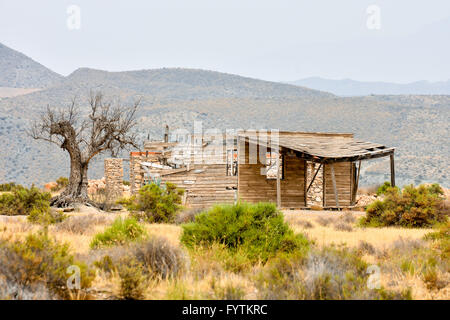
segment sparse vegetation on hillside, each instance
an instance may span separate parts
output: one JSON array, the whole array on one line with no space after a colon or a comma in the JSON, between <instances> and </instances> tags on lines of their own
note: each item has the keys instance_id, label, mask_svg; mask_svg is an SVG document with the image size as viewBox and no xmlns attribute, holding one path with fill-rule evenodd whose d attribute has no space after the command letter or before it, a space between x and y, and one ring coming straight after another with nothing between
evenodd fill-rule
<instances>
[{"instance_id":1,"label":"sparse vegetation on hillside","mask_svg":"<svg viewBox=\"0 0 450 320\"><path fill-rule=\"evenodd\" d=\"M32 88L42 88L57 84L63 77L21 53L10 48L0 43L0 87Z\"/></svg>"},{"instance_id":2,"label":"sparse vegetation on hillside","mask_svg":"<svg viewBox=\"0 0 450 320\"><path fill-rule=\"evenodd\" d=\"M384 192L385 197L384 200L377 200L368 206L366 210L367 214L361 221L362 226L394 226L417 227L429 227L437 223L445 221L448 218L440 207L443 200L443 192L441 187L437 183L430 186L421 185L416 188L413 185L405 186L403 190L395 188L387 188Z\"/></svg>"},{"instance_id":3,"label":"sparse vegetation on hillside","mask_svg":"<svg viewBox=\"0 0 450 320\"><path fill-rule=\"evenodd\" d=\"M112 97L120 97L124 103L131 103L137 95L143 98L137 118L139 123L137 133L141 140L146 138L148 133L155 139L161 138L163 132L162 123L166 123L171 127L191 129L194 121L202 121L203 128L217 128L223 130L233 128L253 128L256 122L266 128L278 128L282 130L296 130L330 132L354 132L358 139L377 142L396 147L396 177L399 185L410 183L418 184L430 181L436 181L448 188L449 159L443 146L447 146L448 128L447 120L450 116L450 96L401 96L333 97L326 93L288 85L199 70L169 69L111 73L97 70L82 69L69 76L60 86L0 101L0 144L3 148L0 160L4 165L0 170L0 174L6 181L14 180L21 184L50 182L60 175L67 175L66 157L64 153L34 142L25 135L30 120L38 118L48 104L52 106L67 106L73 96L84 97L90 88L97 88ZM361 178L361 186L380 183L386 180L389 169L385 160L367 162ZM103 162L101 157L93 160L90 170L90 178L103 177ZM23 146L19 154L17 146Z\"/></svg>"}]
</instances>

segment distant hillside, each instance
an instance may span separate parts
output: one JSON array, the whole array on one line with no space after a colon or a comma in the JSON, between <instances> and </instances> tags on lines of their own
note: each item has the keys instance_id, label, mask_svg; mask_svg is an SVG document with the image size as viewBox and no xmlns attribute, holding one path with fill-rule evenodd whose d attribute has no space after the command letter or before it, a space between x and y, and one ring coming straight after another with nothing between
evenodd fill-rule
<instances>
[{"instance_id":1,"label":"distant hillside","mask_svg":"<svg viewBox=\"0 0 450 320\"><path fill-rule=\"evenodd\" d=\"M249 78L236 75L204 70L195 69L169 68L120 72L110 72L85 68L80 68L67 77L64 86L76 86L84 89L99 86L117 88L131 92L132 91L151 96L165 101L219 98L271 98L317 96L333 96L328 93L301 87Z\"/></svg>"},{"instance_id":2,"label":"distant hillside","mask_svg":"<svg viewBox=\"0 0 450 320\"><path fill-rule=\"evenodd\" d=\"M6 46L0 43L0 87L23 88L45 88L55 84L61 80L62 76L52 71L35 61L25 55Z\"/></svg>"},{"instance_id":3,"label":"distant hillside","mask_svg":"<svg viewBox=\"0 0 450 320\"><path fill-rule=\"evenodd\" d=\"M314 89L330 92L340 96L361 96L374 94L377 95L408 95L412 94L417 95L450 95L450 80L438 82L420 81L404 84L384 82L367 82L357 81L349 79L337 80L326 79L318 77L311 77L295 81L289 83Z\"/></svg>"},{"instance_id":4,"label":"distant hillside","mask_svg":"<svg viewBox=\"0 0 450 320\"><path fill-rule=\"evenodd\" d=\"M194 101L213 99L228 99L232 98L247 99L290 99L304 97L318 98L322 97L335 97L332 94L288 84L266 81L212 71L176 68L120 72L110 72L85 68L80 68L62 80L56 85L47 89L8 99L3 99L0 107L7 111L11 115L15 115L19 117L33 117L35 111L42 110L48 105L53 106L62 106L70 102L76 96L81 104L86 102L86 97L91 90L96 91L101 90L108 98L119 99L125 104L138 97L142 99L142 110L149 106L172 103Z\"/></svg>"},{"instance_id":5,"label":"distant hillside","mask_svg":"<svg viewBox=\"0 0 450 320\"><path fill-rule=\"evenodd\" d=\"M450 155L450 147L448 143L448 120L450 116L450 96L394 96L340 97L324 92L286 84L265 81L211 71L184 69L166 69L120 72L109 72L82 68L76 71L52 87L32 93L0 100L0 144L2 148L0 155L0 181L14 181L25 184L38 184L68 175L68 156L55 146L31 140L25 133L27 127L47 106L60 107L66 106L75 95L82 108L86 108L86 100L90 90L101 90L107 98L119 99L123 105L141 97L141 106L137 115L139 123L138 133L142 141L148 134L155 139L161 138L164 124L168 124L172 130L178 128L192 129L194 121L202 121L203 128L234 129L259 128L307 131L352 132L359 138L396 147L396 171L399 184L435 181L449 186L448 172ZM378 183L388 179L389 170L384 161L371 161L363 163L362 185ZM89 176L94 179L103 176L103 158L97 158L90 167Z\"/></svg>"}]
</instances>

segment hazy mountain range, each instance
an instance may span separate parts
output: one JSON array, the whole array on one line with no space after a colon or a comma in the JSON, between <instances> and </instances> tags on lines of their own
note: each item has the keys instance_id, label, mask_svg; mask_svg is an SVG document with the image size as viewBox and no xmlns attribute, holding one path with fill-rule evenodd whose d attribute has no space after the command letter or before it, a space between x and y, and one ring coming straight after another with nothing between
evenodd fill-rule
<instances>
[{"instance_id":1,"label":"hazy mountain range","mask_svg":"<svg viewBox=\"0 0 450 320\"><path fill-rule=\"evenodd\" d=\"M181 128L190 129L195 121L202 121L204 129L213 128L272 129L305 131L354 132L358 138L396 147L396 168L399 184L409 183L436 182L449 186L450 150L448 142L450 111L450 95L387 95L352 97L339 97L334 94L290 84L265 81L211 71L176 68L119 72L110 72L85 68L78 69L66 77L60 76L19 53L13 53L8 49L0 52L6 53L6 58L0 57L0 70L10 70L0 74L0 82L5 93L13 87L24 91L0 95L0 182L13 181L24 184L41 184L69 174L69 161L67 155L55 146L31 140L25 133L31 121L39 116L47 106L64 107L75 97L81 107L85 107L89 91L102 91L106 97L118 103L128 104L140 97L141 106L137 115L139 123L138 132L142 141L149 135L154 139L160 139L165 123L172 129ZM389 172L387 160L364 162L361 185L377 183L388 179ZM92 163L89 172L90 179L103 176L103 162L101 156ZM22 73L21 78L29 80L28 84L10 81L11 75L23 65L30 65L30 74ZM8 61L4 66L2 61Z\"/></svg>"},{"instance_id":2,"label":"hazy mountain range","mask_svg":"<svg viewBox=\"0 0 450 320\"><path fill-rule=\"evenodd\" d=\"M294 81L288 83L306 87L318 90L326 91L341 96L351 96L380 95L415 95L419 94L424 95L450 95L450 80L437 82L419 81L404 84L385 82L371 82L357 81L349 79L336 80L320 78L321 77L311 77Z\"/></svg>"},{"instance_id":3,"label":"hazy mountain range","mask_svg":"<svg viewBox=\"0 0 450 320\"><path fill-rule=\"evenodd\" d=\"M55 84L63 78L62 76L52 71L35 61L21 53L10 48L0 43L0 87L25 88L44 88Z\"/></svg>"}]
</instances>

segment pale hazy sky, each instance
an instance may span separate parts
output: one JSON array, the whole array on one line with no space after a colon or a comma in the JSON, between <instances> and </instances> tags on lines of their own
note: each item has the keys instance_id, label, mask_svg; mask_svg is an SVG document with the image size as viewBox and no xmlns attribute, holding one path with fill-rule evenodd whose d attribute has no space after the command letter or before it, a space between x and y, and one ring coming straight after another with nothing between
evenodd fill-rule
<instances>
[{"instance_id":1,"label":"pale hazy sky","mask_svg":"<svg viewBox=\"0 0 450 320\"><path fill-rule=\"evenodd\" d=\"M286 81L315 76L338 79L343 78L404 82L419 80L437 81L450 79L450 0L307 0L160 0L156 1L58 0L0 0L0 42L21 52L59 73L67 75L79 67L88 67L113 71L170 67L184 67L214 70L269 80ZM71 4L80 7L80 30L70 30L67 26L67 9ZM380 29L368 29L366 8L376 4L380 10Z\"/></svg>"}]
</instances>

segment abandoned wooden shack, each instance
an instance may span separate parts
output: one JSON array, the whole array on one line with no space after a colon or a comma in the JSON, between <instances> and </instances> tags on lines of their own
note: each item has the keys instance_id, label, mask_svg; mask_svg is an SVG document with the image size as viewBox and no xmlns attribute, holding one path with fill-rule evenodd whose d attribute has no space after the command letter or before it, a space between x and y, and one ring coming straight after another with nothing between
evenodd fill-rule
<instances>
[{"instance_id":1,"label":"abandoned wooden shack","mask_svg":"<svg viewBox=\"0 0 450 320\"><path fill-rule=\"evenodd\" d=\"M142 185L152 182L163 184L167 182L175 183L179 188L183 188L185 192L183 203L187 206L194 207L208 207L218 203L234 203L237 199L237 151L235 147L228 147L235 145L234 136L230 142L220 136L220 139L204 135L199 138L189 135L190 141L164 142L157 142L151 141L144 143L144 152L130 152L130 177L131 193L136 193Z\"/></svg>"},{"instance_id":2,"label":"abandoned wooden shack","mask_svg":"<svg viewBox=\"0 0 450 320\"><path fill-rule=\"evenodd\" d=\"M386 156L390 156L391 166L391 183L395 186L394 157L394 149L379 144L355 140L352 133L320 133L298 132L277 132L277 143L268 138L262 139L260 134L243 134L239 135L238 191L239 199L250 202L267 201L276 202L279 208L303 208L313 205L318 205L324 208L335 208L350 207L355 204L362 161ZM276 174L274 178L262 174L274 165ZM273 157L264 157L264 152L275 153L275 161L264 161ZM258 159L249 159L252 152ZM315 196L309 196L315 187ZM250 152L252 145L257 151Z\"/></svg>"},{"instance_id":3,"label":"abandoned wooden shack","mask_svg":"<svg viewBox=\"0 0 450 320\"><path fill-rule=\"evenodd\" d=\"M276 203L278 207L296 209L309 207L313 205L325 208L339 208L350 207L355 204L362 161L377 158L389 156L391 163L391 184L395 186L394 157L394 149L375 143L356 140L351 133L280 132L272 133L268 132L242 131L230 138L189 135L185 141L169 142L167 137L162 141L145 142L143 152L130 152L130 176L131 192L136 193L142 185L152 182L162 183L171 182L185 190L184 205L192 207L207 207L219 203L233 203L239 200L251 202L267 201Z\"/></svg>"}]
</instances>

